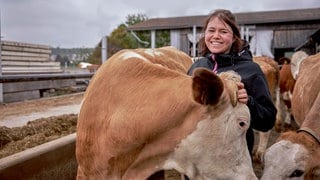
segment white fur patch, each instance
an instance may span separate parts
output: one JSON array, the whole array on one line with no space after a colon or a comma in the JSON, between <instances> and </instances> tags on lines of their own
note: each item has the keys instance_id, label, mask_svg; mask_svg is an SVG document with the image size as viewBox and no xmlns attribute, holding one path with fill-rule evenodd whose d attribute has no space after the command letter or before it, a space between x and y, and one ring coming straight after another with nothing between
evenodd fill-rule
<instances>
[{"instance_id":1,"label":"white fur patch","mask_svg":"<svg viewBox=\"0 0 320 180\"><path fill-rule=\"evenodd\" d=\"M155 53L154 55L154 50L152 49L145 49L144 52L145 53L153 57L154 57Z\"/></svg>"},{"instance_id":2,"label":"white fur patch","mask_svg":"<svg viewBox=\"0 0 320 180\"><path fill-rule=\"evenodd\" d=\"M293 143L291 141L283 140L277 143L273 144L270 148L268 148L265 154L264 161L265 164L264 171L262 179L266 180L267 179L285 179L285 178L290 176L294 171L298 169L301 170L305 170L307 162L306 161L308 158L308 152L302 145ZM303 179L303 177L300 178Z\"/></svg>"},{"instance_id":3,"label":"white fur patch","mask_svg":"<svg viewBox=\"0 0 320 180\"><path fill-rule=\"evenodd\" d=\"M137 58L144 61L149 62L150 62L148 59L135 52L129 51L128 52L124 52L124 53L120 55L120 58L126 60L130 58Z\"/></svg>"}]
</instances>

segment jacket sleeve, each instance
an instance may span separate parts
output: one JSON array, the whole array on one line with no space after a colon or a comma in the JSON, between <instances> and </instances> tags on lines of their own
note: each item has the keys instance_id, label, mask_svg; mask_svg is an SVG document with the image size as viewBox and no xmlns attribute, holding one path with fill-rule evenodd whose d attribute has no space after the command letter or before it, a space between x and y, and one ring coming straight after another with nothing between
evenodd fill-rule
<instances>
[{"instance_id":1,"label":"jacket sleeve","mask_svg":"<svg viewBox=\"0 0 320 180\"><path fill-rule=\"evenodd\" d=\"M250 110L251 118L251 127L257 130L265 132L273 128L276 118L277 110L274 105L272 98L269 92L267 83L263 75L259 75L252 79L250 83L255 86L250 86L254 88L255 89L248 89L247 92L248 90L249 99L247 104Z\"/></svg>"}]
</instances>

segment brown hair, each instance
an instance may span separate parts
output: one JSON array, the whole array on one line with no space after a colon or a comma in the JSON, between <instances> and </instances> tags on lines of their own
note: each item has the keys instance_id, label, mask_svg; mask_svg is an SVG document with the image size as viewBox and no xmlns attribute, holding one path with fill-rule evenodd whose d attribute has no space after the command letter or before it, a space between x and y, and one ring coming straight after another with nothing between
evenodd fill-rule
<instances>
[{"instance_id":1,"label":"brown hair","mask_svg":"<svg viewBox=\"0 0 320 180\"><path fill-rule=\"evenodd\" d=\"M240 33L239 29L237 25L235 16L228 10L222 9L218 9L209 15L205 21L202 31L203 35L199 41L199 46L201 55L203 56L208 53L210 52L205 43L205 39L204 34L207 28L208 24L213 18L217 18L230 26L233 32L235 41L233 43L230 52L233 53L238 53L241 49L243 45L243 41L241 40Z\"/></svg>"}]
</instances>

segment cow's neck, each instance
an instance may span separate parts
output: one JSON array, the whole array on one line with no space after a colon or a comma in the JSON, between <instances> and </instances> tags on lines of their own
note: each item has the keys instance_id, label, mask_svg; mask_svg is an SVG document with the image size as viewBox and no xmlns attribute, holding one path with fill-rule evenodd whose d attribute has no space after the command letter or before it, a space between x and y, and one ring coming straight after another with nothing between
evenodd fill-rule
<instances>
[{"instance_id":1,"label":"cow's neck","mask_svg":"<svg viewBox=\"0 0 320 180\"><path fill-rule=\"evenodd\" d=\"M296 131L299 133L305 133L309 136L313 138L313 140L315 140L320 146L320 138L319 134L315 132L311 129L307 127L302 127L298 130Z\"/></svg>"},{"instance_id":2,"label":"cow's neck","mask_svg":"<svg viewBox=\"0 0 320 180\"><path fill-rule=\"evenodd\" d=\"M320 145L320 120L319 122L320 116L319 110L320 108L320 94L319 92L311 108L307 113L303 122L300 128L300 132L305 132L314 137L314 138Z\"/></svg>"}]
</instances>

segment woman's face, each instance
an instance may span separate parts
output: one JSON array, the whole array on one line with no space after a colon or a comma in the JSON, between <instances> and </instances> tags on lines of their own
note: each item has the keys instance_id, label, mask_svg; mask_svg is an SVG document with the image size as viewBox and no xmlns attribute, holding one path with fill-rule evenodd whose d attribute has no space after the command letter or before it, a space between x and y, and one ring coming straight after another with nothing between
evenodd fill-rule
<instances>
[{"instance_id":1,"label":"woman's face","mask_svg":"<svg viewBox=\"0 0 320 180\"><path fill-rule=\"evenodd\" d=\"M219 54L225 54L229 53L233 42L234 42L233 33L233 32L230 26L217 18L214 18L208 23L207 28L205 31L205 43L207 47L212 53Z\"/></svg>"}]
</instances>

